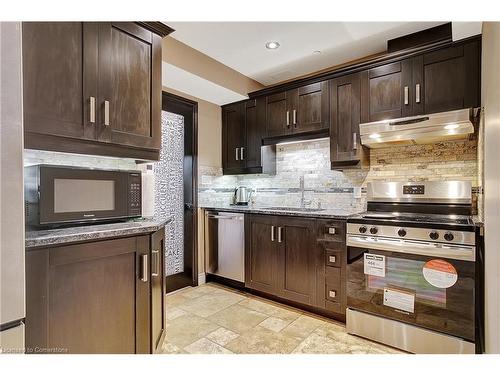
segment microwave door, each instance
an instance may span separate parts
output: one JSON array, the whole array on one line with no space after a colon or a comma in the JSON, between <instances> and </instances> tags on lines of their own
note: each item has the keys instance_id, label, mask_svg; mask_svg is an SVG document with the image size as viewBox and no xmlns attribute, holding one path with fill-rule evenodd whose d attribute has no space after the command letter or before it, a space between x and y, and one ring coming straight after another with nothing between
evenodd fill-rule
<instances>
[{"instance_id":1,"label":"microwave door","mask_svg":"<svg viewBox=\"0 0 500 375\"><path fill-rule=\"evenodd\" d=\"M40 224L51 224L81 222L117 219L128 217L128 174L117 171L110 171L63 168L40 168Z\"/></svg>"}]
</instances>

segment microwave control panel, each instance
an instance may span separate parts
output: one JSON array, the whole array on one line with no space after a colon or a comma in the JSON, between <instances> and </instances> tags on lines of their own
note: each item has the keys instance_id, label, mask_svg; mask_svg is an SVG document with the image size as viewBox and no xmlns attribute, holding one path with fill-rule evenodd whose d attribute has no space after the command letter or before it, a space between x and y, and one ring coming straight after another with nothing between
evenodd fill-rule
<instances>
[{"instance_id":1,"label":"microwave control panel","mask_svg":"<svg viewBox=\"0 0 500 375\"><path fill-rule=\"evenodd\" d=\"M129 183L128 181L129 188L129 205L128 209L129 213L129 216L141 216L142 212L142 195L141 197L142 191L142 179L140 173L129 173Z\"/></svg>"}]
</instances>

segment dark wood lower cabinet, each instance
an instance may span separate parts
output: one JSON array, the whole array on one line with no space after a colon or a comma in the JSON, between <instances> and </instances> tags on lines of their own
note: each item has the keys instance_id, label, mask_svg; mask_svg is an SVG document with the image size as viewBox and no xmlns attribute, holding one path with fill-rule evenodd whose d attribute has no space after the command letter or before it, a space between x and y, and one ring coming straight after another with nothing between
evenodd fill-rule
<instances>
[{"instance_id":1,"label":"dark wood lower cabinet","mask_svg":"<svg viewBox=\"0 0 500 375\"><path fill-rule=\"evenodd\" d=\"M246 216L245 229L246 251L246 266L245 287L300 307L309 308L316 312L335 317L341 320L345 320L346 297L345 293L346 271L345 221L252 214Z\"/></svg>"},{"instance_id":2,"label":"dark wood lower cabinet","mask_svg":"<svg viewBox=\"0 0 500 375\"><path fill-rule=\"evenodd\" d=\"M162 229L156 232L151 235L151 349L153 353L158 352L161 347L163 337L165 333L165 308L164 297L166 293L164 265L165 265L164 255L165 253L165 235L163 227Z\"/></svg>"},{"instance_id":3,"label":"dark wood lower cabinet","mask_svg":"<svg viewBox=\"0 0 500 375\"><path fill-rule=\"evenodd\" d=\"M26 256L27 291L26 346L28 353L58 352L66 353L150 353L155 351L164 329L163 292L163 263L161 254L151 262L151 255L163 245L163 229L151 236L147 235L33 250L28 250Z\"/></svg>"}]
</instances>

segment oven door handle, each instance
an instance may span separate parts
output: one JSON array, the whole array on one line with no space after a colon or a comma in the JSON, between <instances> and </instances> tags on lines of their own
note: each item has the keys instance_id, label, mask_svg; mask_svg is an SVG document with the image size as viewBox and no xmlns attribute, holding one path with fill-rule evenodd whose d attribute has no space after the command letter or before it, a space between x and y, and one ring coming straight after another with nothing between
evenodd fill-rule
<instances>
[{"instance_id":1,"label":"oven door handle","mask_svg":"<svg viewBox=\"0 0 500 375\"><path fill-rule=\"evenodd\" d=\"M347 246L354 247L403 253L427 256L438 257L460 260L471 261L475 261L475 246L436 244L429 242L392 239L353 235L347 235Z\"/></svg>"}]
</instances>

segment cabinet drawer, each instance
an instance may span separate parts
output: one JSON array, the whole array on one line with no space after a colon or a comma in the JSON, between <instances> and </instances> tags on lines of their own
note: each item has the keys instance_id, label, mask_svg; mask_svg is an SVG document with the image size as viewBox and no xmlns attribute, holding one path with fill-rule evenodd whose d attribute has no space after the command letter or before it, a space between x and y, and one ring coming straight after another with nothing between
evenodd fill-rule
<instances>
[{"instance_id":1,"label":"cabinet drawer","mask_svg":"<svg viewBox=\"0 0 500 375\"><path fill-rule=\"evenodd\" d=\"M345 222L341 221L323 221L318 221L318 239L325 241L345 242Z\"/></svg>"},{"instance_id":2,"label":"cabinet drawer","mask_svg":"<svg viewBox=\"0 0 500 375\"><path fill-rule=\"evenodd\" d=\"M343 252L340 250L331 250L327 248L325 252L325 264L326 266L337 267L342 267L343 261Z\"/></svg>"}]
</instances>

